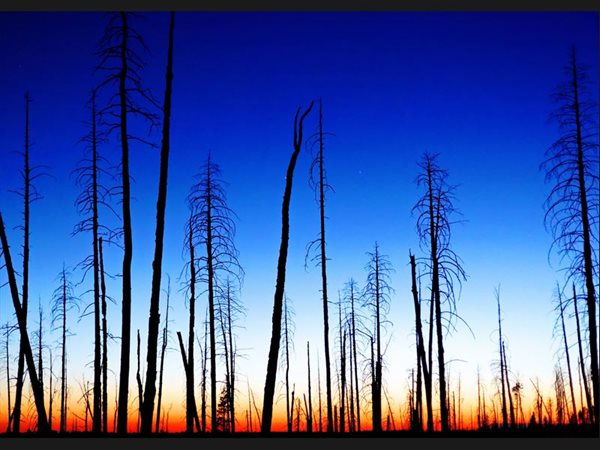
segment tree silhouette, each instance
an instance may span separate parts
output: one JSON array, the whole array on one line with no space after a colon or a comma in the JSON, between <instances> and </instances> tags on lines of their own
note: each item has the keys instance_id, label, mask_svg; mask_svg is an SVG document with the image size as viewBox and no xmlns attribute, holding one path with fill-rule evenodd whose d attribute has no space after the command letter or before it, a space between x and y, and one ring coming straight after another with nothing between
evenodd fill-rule
<instances>
[{"instance_id":1,"label":"tree silhouette","mask_svg":"<svg viewBox=\"0 0 600 450\"><path fill-rule=\"evenodd\" d=\"M573 381L569 349L565 324L564 315L564 309L561 290L557 282L557 289L556 293L558 301L558 307L560 322L561 328L560 326L561 337L563 338L564 350L565 359L567 364L567 370L569 381L569 387L571 396L572 408L572 416L569 416L569 420L573 419L576 423L577 417L577 410L575 397L573 385Z\"/></svg>"},{"instance_id":2,"label":"tree silhouette","mask_svg":"<svg viewBox=\"0 0 600 450\"><path fill-rule=\"evenodd\" d=\"M160 426L161 410L163 383L164 367L165 355L168 344L169 331L168 328L169 320L170 296L171 292L170 281L170 277L167 273L168 284L167 282L165 316L162 337L161 343L159 375L158 382L157 407L155 427L155 433L159 433Z\"/></svg>"},{"instance_id":3,"label":"tree silhouette","mask_svg":"<svg viewBox=\"0 0 600 450\"><path fill-rule=\"evenodd\" d=\"M393 291L390 282L390 275L393 269L387 256L381 253L377 241L372 252L367 252L369 261L366 266L367 274L367 280L363 295L363 305L370 310L373 318L372 353L372 431L377 432L382 432L382 367L383 363L382 344L382 334L383 328L387 321L386 317L389 311L390 296Z\"/></svg>"},{"instance_id":4,"label":"tree silhouette","mask_svg":"<svg viewBox=\"0 0 600 450\"><path fill-rule=\"evenodd\" d=\"M44 403L44 393L37 374L31 346L27 330L25 314L22 306L20 302L14 267L11 255L2 214L0 212L0 241L2 245L2 253L4 257L5 267L7 273L11 295L20 333L20 349L26 362L38 417L38 431L43 432L49 431L48 423Z\"/></svg>"},{"instance_id":5,"label":"tree silhouette","mask_svg":"<svg viewBox=\"0 0 600 450\"><path fill-rule=\"evenodd\" d=\"M557 108L551 115L551 119L557 122L560 130L560 136L547 150L541 168L545 171L547 183L551 183L552 187L545 202L546 212L544 223L554 238L550 251L556 249L561 263L566 259L566 282L581 282L584 287L587 307L590 361L590 369L593 391L593 419L596 423L598 419L599 395L597 325L596 308L598 283L598 249L599 245L597 232L599 200L598 179L598 126L597 105L592 99L589 92L586 68L577 61L576 52L574 46L571 51L569 63L565 67L566 81L558 86L554 97L558 104Z\"/></svg>"},{"instance_id":6,"label":"tree silhouette","mask_svg":"<svg viewBox=\"0 0 600 450\"><path fill-rule=\"evenodd\" d=\"M307 250L307 258L313 246L318 246L318 254L313 258L321 268L323 313L324 346L325 358L326 391L327 409L327 432L333 431L332 402L330 363L329 332L328 296L327 285L327 267L325 221L325 203L326 199L325 195L328 190L333 190L327 181L324 160L324 141L322 104L322 100L319 98L319 118L318 131L309 140L313 146L319 146L311 164L309 181L312 188L317 196L317 202L319 207L320 229L318 238L309 243Z\"/></svg>"},{"instance_id":7,"label":"tree silhouette","mask_svg":"<svg viewBox=\"0 0 600 450\"><path fill-rule=\"evenodd\" d=\"M142 86L141 74L144 64L137 48L146 49L142 36L131 26L130 20L137 15L130 12L115 12L110 14L97 54L100 60L97 70L107 74L98 87L101 90L112 88L107 105L98 112L107 117L106 129L107 135L117 133L120 141L121 149L121 181L120 192L122 200L123 242L122 292L121 344L117 432L121 434L127 433L131 335L131 268L133 252L131 214L131 198L129 159L130 143L134 141L148 144L150 143L130 132L130 116L137 116L148 122L151 128L156 123L157 116L146 108L147 104L156 105L149 91Z\"/></svg>"},{"instance_id":8,"label":"tree silhouette","mask_svg":"<svg viewBox=\"0 0 600 450\"><path fill-rule=\"evenodd\" d=\"M235 230L234 213L227 205L227 200L224 187L225 183L220 178L220 167L212 161L210 153L200 175L196 177L198 181L192 186L188 199L191 211L192 235L193 246L204 249L205 255L196 256L194 263L199 282L206 284L208 296L210 351L211 432L217 432L217 415L216 342L216 303L223 288L219 283L219 277L231 276L241 282L244 273L237 258L238 253L234 243Z\"/></svg>"},{"instance_id":9,"label":"tree silhouette","mask_svg":"<svg viewBox=\"0 0 600 450\"><path fill-rule=\"evenodd\" d=\"M152 282L148 331L147 362L146 379L142 409L142 415L141 432L147 434L151 433L152 427L156 390L158 340L160 317L159 311L162 268L165 214L166 206L168 167L170 147L171 104L173 72L173 41L175 18L175 12L170 12L170 18L166 72L166 83L163 107L163 122L158 195L157 203L155 249L152 267Z\"/></svg>"},{"instance_id":10,"label":"tree silhouette","mask_svg":"<svg viewBox=\"0 0 600 450\"><path fill-rule=\"evenodd\" d=\"M75 296L73 286L69 279L70 273L63 264L63 268L58 277L60 283L53 293L52 302L52 325L54 329L59 329L61 334L60 342L61 356L60 416L59 431L64 434L67 429L67 389L68 385L67 378L67 337L69 333L67 325L67 321L68 312L74 309L79 310L79 299Z\"/></svg>"},{"instance_id":11,"label":"tree silhouette","mask_svg":"<svg viewBox=\"0 0 600 450\"><path fill-rule=\"evenodd\" d=\"M79 213L83 218L75 226L73 234L90 233L92 238L92 253L78 265L84 270L84 277L91 269L93 276L93 302L94 334L94 364L93 399L92 430L97 433L102 430L102 353L101 316L102 302L99 248L99 240L102 235L110 237L111 231L99 221L99 207L102 206L114 212L107 199L110 194L109 190L101 183L100 176L109 174L103 167L107 160L99 154L98 146L106 140L98 126L101 120L97 113L96 90L93 89L90 96L90 106L91 118L89 123L90 131L82 140L86 145L86 156L75 171L77 184L82 190L76 201L76 206Z\"/></svg>"},{"instance_id":12,"label":"tree silhouette","mask_svg":"<svg viewBox=\"0 0 600 450\"><path fill-rule=\"evenodd\" d=\"M289 236L289 210L291 199L294 169L303 143L303 122L312 109L314 102L311 103L301 116L299 107L296 112L294 122L294 136L293 143L294 149L288 165L284 194L282 204L282 230L278 261L276 285L272 321L272 330L267 367L263 400L261 431L268 434L271 430L273 407L273 400L275 387L281 335L281 322L286 270Z\"/></svg>"},{"instance_id":13,"label":"tree silhouette","mask_svg":"<svg viewBox=\"0 0 600 450\"><path fill-rule=\"evenodd\" d=\"M581 335L581 330L578 307L578 298L576 290L575 283L572 283L574 312L576 323L579 358L579 363L581 376L585 393L587 407L588 419L593 423L593 410L591 397L588 383L588 379L585 368L585 363L583 349L583 341Z\"/></svg>"},{"instance_id":14,"label":"tree silhouette","mask_svg":"<svg viewBox=\"0 0 600 450\"><path fill-rule=\"evenodd\" d=\"M440 167L437 163L438 155L425 153L419 164L421 171L417 178L417 185L425 187L425 192L412 209L418 213L417 222L417 230L421 247L428 253L427 257L421 259L425 268L424 275L429 278L431 295L431 312L435 311L435 327L436 331L438 364L440 417L442 431L449 431L449 425L447 387L445 373L445 361L443 340L442 303L446 306L450 318L445 322L447 326L452 326L452 319L456 317L456 305L455 282L460 287L462 281L467 279L460 259L452 249L450 244L451 228L454 223L453 218L458 212L454 206L454 193L456 186L448 184L448 172ZM429 355L429 365L430 371L432 366L431 356L432 352L430 340ZM433 328L430 322L430 337Z\"/></svg>"},{"instance_id":15,"label":"tree silhouette","mask_svg":"<svg viewBox=\"0 0 600 450\"><path fill-rule=\"evenodd\" d=\"M290 351L293 350L294 344L295 325L293 320L295 313L288 296L284 294L283 309L283 346L281 349L281 358L280 363L284 372L284 383L286 403L286 415L287 429L288 433L292 433L293 421L293 401L290 403L290 388L289 375L291 363L290 356Z\"/></svg>"}]
</instances>

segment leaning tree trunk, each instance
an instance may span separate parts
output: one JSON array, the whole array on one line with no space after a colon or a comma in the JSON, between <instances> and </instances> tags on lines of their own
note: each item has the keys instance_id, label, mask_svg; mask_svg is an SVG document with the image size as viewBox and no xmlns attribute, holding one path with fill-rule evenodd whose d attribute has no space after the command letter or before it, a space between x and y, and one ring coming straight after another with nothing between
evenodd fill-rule
<instances>
[{"instance_id":1,"label":"leaning tree trunk","mask_svg":"<svg viewBox=\"0 0 600 450\"><path fill-rule=\"evenodd\" d=\"M146 379L142 409L141 433L146 434L151 433L156 391L157 363L158 339L160 320L159 312L164 233L167 187L168 165L170 145L171 102L173 71L173 52L174 12L170 12L170 19L166 78L166 84L163 108L163 123L159 183L157 204L155 248L152 267L153 271L148 330L148 342ZM193 349L193 341L190 350Z\"/></svg>"},{"instance_id":2,"label":"leaning tree trunk","mask_svg":"<svg viewBox=\"0 0 600 450\"><path fill-rule=\"evenodd\" d=\"M18 323L23 350L24 356L27 366L36 409L38 417L37 424L39 432L47 432L49 430L46 412L44 404L44 395L36 370L30 342L27 332L25 314L20 302L16 278L2 216L0 212L0 239L2 246L11 295Z\"/></svg>"},{"instance_id":3,"label":"leaning tree trunk","mask_svg":"<svg viewBox=\"0 0 600 450\"><path fill-rule=\"evenodd\" d=\"M303 122L313 106L313 101L302 115L298 123L299 108L296 113L294 127L294 149L288 166L282 206L282 231L277 270L277 275L272 322L272 333L268 359L264 393L261 432L270 433L273 411L273 400L275 388L278 359L281 335L281 323L283 296L284 292L289 235L289 211L292 189L293 175L297 159L301 149L303 138Z\"/></svg>"}]
</instances>

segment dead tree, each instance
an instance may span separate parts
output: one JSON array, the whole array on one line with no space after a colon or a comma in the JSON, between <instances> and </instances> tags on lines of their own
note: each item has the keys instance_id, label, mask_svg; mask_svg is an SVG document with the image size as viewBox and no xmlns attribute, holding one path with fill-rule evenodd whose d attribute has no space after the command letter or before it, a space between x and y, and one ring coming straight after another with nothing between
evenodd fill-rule
<instances>
[{"instance_id":1,"label":"dead tree","mask_svg":"<svg viewBox=\"0 0 600 450\"><path fill-rule=\"evenodd\" d=\"M545 202L546 210L544 222L554 239L549 252L556 250L561 265L565 261L566 283L577 282L584 286L587 309L590 367L593 395L593 421L597 424L599 411L599 391L597 326L598 252L599 244L597 231L599 202L598 175L598 123L597 104L590 95L586 70L577 60L575 48L571 52L569 63L565 67L566 81L559 85L554 96L559 106L550 116L558 123L561 135L547 150L541 168L545 171L547 183L551 183L551 189Z\"/></svg>"},{"instance_id":2,"label":"dead tree","mask_svg":"<svg viewBox=\"0 0 600 450\"><path fill-rule=\"evenodd\" d=\"M102 360L101 364L102 374L102 431L106 434L108 431L108 352L107 303L107 297L105 275L103 252L103 237L99 235L98 242L99 269L101 309L102 317L102 323L101 327L102 331Z\"/></svg>"},{"instance_id":3,"label":"dead tree","mask_svg":"<svg viewBox=\"0 0 600 450\"><path fill-rule=\"evenodd\" d=\"M353 411L350 416L356 416L356 431L361 431L360 387L358 373L358 351L357 330L362 326L361 321L361 317L357 311L357 304L359 295L358 288L354 279L351 278L346 284L344 292L345 301L349 308L349 338L350 354L351 358L350 367L351 382L354 386L355 393L351 396L355 401L355 414ZM351 404L351 412L354 408L354 401Z\"/></svg>"},{"instance_id":4,"label":"dead tree","mask_svg":"<svg viewBox=\"0 0 600 450\"><path fill-rule=\"evenodd\" d=\"M592 403L585 366L585 361L583 351L583 341L581 335L581 331L579 315L577 304L578 300L575 283L572 284L573 292L573 297L574 313L576 321L577 336L579 356L579 365L585 393L587 407L588 419L593 422L592 416L593 412Z\"/></svg>"},{"instance_id":5,"label":"dead tree","mask_svg":"<svg viewBox=\"0 0 600 450\"><path fill-rule=\"evenodd\" d=\"M79 213L83 217L76 225L72 234L90 233L91 237L92 250L91 255L84 259L78 266L84 271L84 278L91 269L93 277L93 309L94 327L93 398L92 431L98 434L102 429L102 369L101 294L99 242L102 235L110 237L111 231L100 223L99 214L99 207L104 207L114 212L107 202L110 192L101 181L100 176L109 174L103 166L108 162L99 153L98 148L105 140L104 136L99 127L101 120L97 111L97 95L96 90L92 90L90 98L90 109L91 117L88 124L90 131L82 140L86 146L86 154L75 171L77 184L82 190L76 201L76 206Z\"/></svg>"},{"instance_id":6,"label":"dead tree","mask_svg":"<svg viewBox=\"0 0 600 450\"><path fill-rule=\"evenodd\" d=\"M313 418L312 405L311 382L310 359L310 345L308 340L307 342L307 367L308 389L308 397L307 420L307 432L312 434L313 428Z\"/></svg>"},{"instance_id":7,"label":"dead tree","mask_svg":"<svg viewBox=\"0 0 600 450\"><path fill-rule=\"evenodd\" d=\"M52 325L53 329L59 329L61 334L60 346L61 352L61 376L60 399L60 412L59 433L65 433L67 429L67 388L68 384L67 379L67 338L70 333L67 327L68 317L68 313L74 309L79 310L79 300L74 294L73 286L69 279L70 274L63 264L63 268L59 275L59 285L55 290L53 294L52 305Z\"/></svg>"},{"instance_id":8,"label":"dead tree","mask_svg":"<svg viewBox=\"0 0 600 450\"><path fill-rule=\"evenodd\" d=\"M345 418L346 406L345 402L346 392L346 342L347 332L345 324L342 320L342 303L341 298L338 304L338 318L340 357L340 396L339 425L339 431L344 434L346 430L345 423Z\"/></svg>"},{"instance_id":9,"label":"dead tree","mask_svg":"<svg viewBox=\"0 0 600 450\"><path fill-rule=\"evenodd\" d=\"M284 374L284 383L286 403L286 413L287 429L288 433L292 433L293 421L293 401L290 403L290 392L289 375L291 362L290 357L290 352L293 351L294 343L294 334L295 328L293 319L294 315L294 310L287 295L284 295L283 312L283 334L282 338L284 342L283 348L281 350L281 363Z\"/></svg>"},{"instance_id":10,"label":"dead tree","mask_svg":"<svg viewBox=\"0 0 600 450\"><path fill-rule=\"evenodd\" d=\"M204 340L203 338L204 346L200 348L202 360L201 369L202 376L201 381L201 427L203 433L207 432L206 431L206 423L207 425L206 416L206 395L207 387L206 383L207 377L208 355L208 328L209 324L208 317L208 307L206 310L204 324Z\"/></svg>"},{"instance_id":11,"label":"dead tree","mask_svg":"<svg viewBox=\"0 0 600 450\"><path fill-rule=\"evenodd\" d=\"M170 300L171 287L170 286L170 276L167 274L166 304L164 324L162 336L160 355L160 363L158 384L157 407L155 427L155 433L158 434L160 429L160 422L163 384L164 364L166 350L168 345L168 331Z\"/></svg>"},{"instance_id":12,"label":"dead tree","mask_svg":"<svg viewBox=\"0 0 600 450\"><path fill-rule=\"evenodd\" d=\"M30 108L31 98L29 92L25 92L25 130L23 155L24 161L23 169L21 173L23 180L23 189L12 191L23 198L23 225L18 228L23 229L22 264L22 277L21 304L24 319L26 325L28 312L29 294L30 231L30 208L32 203L42 198L33 183L37 179L45 174L38 170L43 167L30 164L30 151L31 147L30 136ZM13 428L14 433L20 433L24 376L25 366L24 344L21 340L18 360L15 395L14 409L12 414Z\"/></svg>"},{"instance_id":13,"label":"dead tree","mask_svg":"<svg viewBox=\"0 0 600 450\"><path fill-rule=\"evenodd\" d=\"M504 361L503 348L504 350L503 341L501 323L500 296L500 292L499 287L495 289L495 294L497 302L498 318L499 351L500 369L501 391L502 418L503 424L503 428L507 428L508 424L508 417L506 401L506 385L504 365Z\"/></svg>"},{"instance_id":14,"label":"dead tree","mask_svg":"<svg viewBox=\"0 0 600 450\"><path fill-rule=\"evenodd\" d=\"M510 380L508 372L508 367L506 353L505 343L503 340L502 345L502 355L504 362L503 364L505 375L504 377L506 381L506 388L508 396L509 402L510 423L511 427L515 427L515 412L511 394L512 390L511 389Z\"/></svg>"},{"instance_id":15,"label":"dead tree","mask_svg":"<svg viewBox=\"0 0 600 450\"><path fill-rule=\"evenodd\" d=\"M415 327L417 350L418 380L417 383L417 403L418 429L422 430L422 416L421 407L422 403L421 390L421 381L420 374L423 373L423 379L425 386L425 391L427 415L427 431L432 432L433 428L432 385L431 369L426 357L422 327L421 310L421 301L417 284L416 259L414 255L409 254L411 269L411 288L415 312Z\"/></svg>"},{"instance_id":16,"label":"dead tree","mask_svg":"<svg viewBox=\"0 0 600 450\"><path fill-rule=\"evenodd\" d=\"M577 420L577 412L576 401L574 392L569 349L565 324L564 317L564 311L565 307L563 306L562 295L560 288L557 282L557 294L559 314L560 321L561 327L561 334L563 339L565 359L566 359L568 376L569 380L569 387L571 396L572 410L573 415L569 418L570 422L572 419L576 424Z\"/></svg>"},{"instance_id":17,"label":"dead tree","mask_svg":"<svg viewBox=\"0 0 600 450\"><path fill-rule=\"evenodd\" d=\"M325 217L325 195L328 190L333 190L327 181L324 160L324 139L325 135L323 131L322 101L319 99L319 128L317 133L313 137L309 138L313 146L318 145L318 150L311 164L309 181L312 188L318 195L317 201L319 206L320 230L318 238L309 243L307 250L307 257L313 246L318 246L318 254L313 258L321 268L323 313L324 346L325 358L326 389L327 409L327 431L331 432L333 428L331 383L330 362L329 339L328 297L327 284L327 261L326 250Z\"/></svg>"},{"instance_id":18,"label":"dead tree","mask_svg":"<svg viewBox=\"0 0 600 450\"><path fill-rule=\"evenodd\" d=\"M10 433L11 429L12 416L11 403L11 387L10 378L11 380L10 371L10 334L15 328L10 326L7 322L3 327L6 338L5 344L6 360L6 368L7 396L7 422L6 433ZM0 250L0 256L2 253Z\"/></svg>"},{"instance_id":19,"label":"dead tree","mask_svg":"<svg viewBox=\"0 0 600 450\"><path fill-rule=\"evenodd\" d=\"M144 63L139 53L138 47L146 48L141 35L132 27L130 21L136 14L129 12L115 12L110 14L97 54L100 59L97 70L107 74L98 87L102 91L109 90L107 105L99 110L106 119L106 135L117 133L121 147L121 159L120 163L121 177L122 231L123 243L122 290L121 345L119 384L117 433L127 434L131 333L131 269L133 250L131 212L131 199L129 157L130 145L132 141L153 145L141 138L132 134L129 119L134 115L148 122L151 130L158 117L147 108L148 103L155 107L156 103L147 89L142 86L141 75Z\"/></svg>"},{"instance_id":20,"label":"dead tree","mask_svg":"<svg viewBox=\"0 0 600 450\"><path fill-rule=\"evenodd\" d=\"M272 330L264 389L261 430L264 434L270 432L273 412L273 402L275 387L281 336L281 322L287 258L289 235L289 210L291 199L294 169L303 143L303 122L312 109L314 101L308 107L301 116L299 107L296 112L294 122L294 137L293 142L294 150L291 156L287 170L286 181L282 205L282 230L278 261L276 284L272 321Z\"/></svg>"},{"instance_id":21,"label":"dead tree","mask_svg":"<svg viewBox=\"0 0 600 450\"><path fill-rule=\"evenodd\" d=\"M390 277L393 269L387 256L380 253L379 245L376 241L373 252L368 252L369 261L366 267L367 273L367 281L363 295L364 301L364 306L370 310L373 318L373 341L372 384L372 431L377 432L382 432L382 375L383 355L382 348L383 330L385 326L389 322L386 318L389 312L390 296L393 291L390 282Z\"/></svg>"},{"instance_id":22,"label":"dead tree","mask_svg":"<svg viewBox=\"0 0 600 450\"><path fill-rule=\"evenodd\" d=\"M416 180L418 185L424 187L425 192L413 208L413 212L418 212L417 229L422 249L427 252L428 256L422 259L425 267L425 275L429 278L431 294L432 309L435 308L435 324L437 343L441 430L445 432L449 430L447 386L445 375L445 360L443 340L443 330L452 327L453 319L457 318L456 309L455 283L461 284L466 278L460 259L452 249L450 244L451 228L457 221L453 217L459 213L454 206L454 192L456 188L448 183L448 172L440 167L437 163L437 155L425 153L419 165L421 171ZM442 316L443 312L449 316L444 325ZM442 303L447 308L442 312ZM429 368L433 367L430 360Z\"/></svg>"},{"instance_id":23,"label":"dead tree","mask_svg":"<svg viewBox=\"0 0 600 450\"><path fill-rule=\"evenodd\" d=\"M188 199L191 214L193 246L204 249L204 254L195 257L196 272L198 276L198 282L205 284L208 297L210 352L211 431L217 432L217 402L216 355L217 349L216 334L217 330L216 317L216 303L222 292L218 282L220 277L231 276L242 284L243 272L238 260L238 253L234 243L235 232L234 213L228 206L224 187L226 183L220 178L221 174L219 166L212 161L210 153L206 162L191 189Z\"/></svg>"},{"instance_id":24,"label":"dead tree","mask_svg":"<svg viewBox=\"0 0 600 450\"><path fill-rule=\"evenodd\" d=\"M170 144L171 105L173 70L173 41L175 18L175 12L170 12L170 18L165 90L163 106L163 121L158 194L157 203L154 257L152 267L152 282L148 328L147 365L142 414L141 432L145 434L151 434L156 393L158 340L160 321L160 297L165 220L168 168ZM193 340L191 346L193 349Z\"/></svg>"},{"instance_id":25,"label":"dead tree","mask_svg":"<svg viewBox=\"0 0 600 450\"><path fill-rule=\"evenodd\" d=\"M179 340L180 351L184 368L184 371L186 375L186 379L189 379L190 375L189 373L190 371L189 359L186 354L181 333L182 332L177 332L178 342ZM186 405L186 412L188 409L191 411L192 417L196 424L196 427L199 431L200 425L194 396L191 400L193 403L189 407L189 409ZM188 432L186 427L186 432L193 433L193 425Z\"/></svg>"}]
</instances>

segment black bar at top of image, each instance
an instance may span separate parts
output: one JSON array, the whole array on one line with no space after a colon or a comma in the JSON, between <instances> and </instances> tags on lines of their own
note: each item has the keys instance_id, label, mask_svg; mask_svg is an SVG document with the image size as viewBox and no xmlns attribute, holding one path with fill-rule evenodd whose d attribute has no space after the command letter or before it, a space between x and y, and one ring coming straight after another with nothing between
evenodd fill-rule
<instances>
[{"instance_id":1,"label":"black bar at top of image","mask_svg":"<svg viewBox=\"0 0 600 450\"><path fill-rule=\"evenodd\" d=\"M110 10L167 11L171 10L180 11L344 11L566 11L600 11L600 2L596 0L453 0L298 0L57 0L50 2L46 0L4 0L0 5L0 11L105 11Z\"/></svg>"}]
</instances>

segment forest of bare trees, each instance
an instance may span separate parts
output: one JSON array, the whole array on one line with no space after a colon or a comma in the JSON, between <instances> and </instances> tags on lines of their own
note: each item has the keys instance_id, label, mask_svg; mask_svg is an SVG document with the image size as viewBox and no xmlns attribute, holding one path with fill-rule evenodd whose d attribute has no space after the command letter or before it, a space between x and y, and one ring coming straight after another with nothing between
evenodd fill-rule
<instances>
[{"instance_id":1,"label":"forest of bare trees","mask_svg":"<svg viewBox=\"0 0 600 450\"><path fill-rule=\"evenodd\" d=\"M88 432L92 435L169 434L169 424L181 420L185 434L281 433L378 434L403 431L424 435L465 431L505 433L559 429L597 432L600 394L598 348L598 109L590 94L586 68L574 48L566 60L564 77L555 94L557 109L550 113L561 135L538 155L547 184L544 225L554 241L548 253L557 277L556 286L538 286L555 300L557 351L551 394L541 388L538 379L521 379L511 362L500 284L480 303L499 324L490 333L496 349L493 381L485 385L478 370L471 419L461 408L465 387L457 370L452 372L446 345L459 322L469 329L461 314L461 286L469 281L469 261L463 261L453 232L466 224L457 206L462 190L444 163L448 154L425 152L409 163L414 179L397 181L417 188L419 196L411 200L413 228L396 230L414 237L419 249L401 249L407 259L394 262L375 235L372 248L361 249L365 261L362 281L349 275L340 287L328 275L337 258L328 248L329 224L344 218L327 216L330 204L339 200L327 176L329 152L344 151L327 139L323 99L303 99L290 121L291 147L281 149L290 162L265 176L284 178L282 204L268 206L280 213L278 257L268 268L275 281L273 300L263 299L273 313L261 323L244 324L247 310L254 306L243 302L245 272L236 242L237 228L243 226L229 202L227 184L235 176L221 170L219 150L192 149L197 166L185 199L173 199L168 188L175 174L168 171L170 158L184 149L171 146L172 116L179 106L172 96L179 68L173 61L178 48L176 13L169 13L169 29L159 30L167 46L163 102L156 101L144 78L144 67L151 54L137 29L138 13L115 12L107 15L104 34L94 52L102 79L80 103L87 116L84 154L74 172L77 192L72 200L80 218L72 233L83 240L88 256L82 261L45 261L45 268L56 276L50 311L41 309L32 314L30 271L37 254L30 247L30 235L45 232L32 226L36 203L43 198L34 183L51 169L31 164L31 138L43 124L30 122L32 96L25 92L22 161L22 185L13 187L22 202L21 223L5 223L0 210L0 281L15 314L2 318L0 354L7 384L0 391L6 402L6 435ZM318 267L319 288L292 302L286 291L290 243L300 239L293 213L306 177L295 170L301 158L311 161L308 181L314 195L315 238L306 245L305 268ZM187 205L187 216L179 231L183 259L178 283L185 299L186 323L176 322L168 313L173 304L170 275L164 272L165 224L172 203L182 200ZM130 151L139 146L160 168L156 192L136 201L156 204L153 220L132 215ZM261 393L244 386L244 344L236 331L245 326L269 331L268 360L255 362L265 369ZM385 370L398 353L388 345L391 332L410 335L410 382L405 400L392 399L390 393L406 375ZM152 248L150 297L136 310L132 266L138 245ZM172 418L165 402L165 360L169 349L178 354L178 366L171 366L186 386L176 401L182 405L184 418ZM296 302L309 301L319 339L296 342ZM88 346L91 360L83 362L92 385L67 371L72 348ZM412 329L398 330L390 313L392 297L410 306ZM132 350L132 317L148 312L148 326ZM150 221L156 239L151 243L138 241L133 222ZM80 320L92 330L93 342L84 342L70 332ZM120 359L108 360L109 345L119 346ZM285 410L282 429L275 427L278 407ZM107 315L111 302L120 307L120 317ZM411 284L396 283L395 274L402 271ZM121 289L110 291L106 279L116 280ZM524 403L525 392L534 399L533 405ZM121 266L110 265L114 255ZM138 389L130 386L134 374Z\"/></svg>"}]
</instances>

